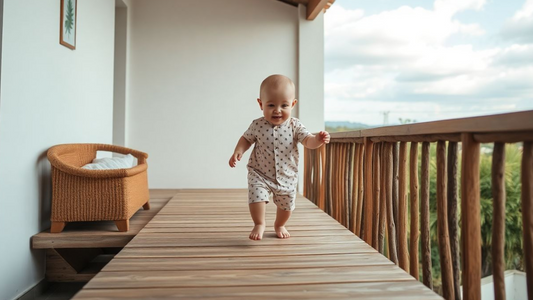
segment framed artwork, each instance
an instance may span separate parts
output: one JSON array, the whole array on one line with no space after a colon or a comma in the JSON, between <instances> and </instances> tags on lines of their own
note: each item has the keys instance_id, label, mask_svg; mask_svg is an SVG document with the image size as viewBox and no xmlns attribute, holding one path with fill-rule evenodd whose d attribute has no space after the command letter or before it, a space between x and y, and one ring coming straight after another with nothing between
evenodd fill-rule
<instances>
[{"instance_id":1,"label":"framed artwork","mask_svg":"<svg viewBox=\"0 0 533 300\"><path fill-rule=\"evenodd\" d=\"M61 7L60 30L60 44L61 44L75 51L76 45L76 32L77 10L77 0L61 0Z\"/></svg>"}]
</instances>

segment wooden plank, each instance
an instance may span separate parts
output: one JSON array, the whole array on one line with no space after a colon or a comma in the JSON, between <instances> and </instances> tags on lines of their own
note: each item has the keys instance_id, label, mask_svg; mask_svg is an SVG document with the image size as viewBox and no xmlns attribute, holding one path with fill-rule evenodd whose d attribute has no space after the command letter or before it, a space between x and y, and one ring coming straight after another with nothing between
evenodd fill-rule
<instances>
[{"instance_id":1,"label":"wooden plank","mask_svg":"<svg viewBox=\"0 0 533 300\"><path fill-rule=\"evenodd\" d=\"M474 140L480 143L490 143L494 142L501 143L514 143L526 141L533 141L533 131L528 131L513 132L491 133L486 133L474 134Z\"/></svg>"},{"instance_id":2,"label":"wooden plank","mask_svg":"<svg viewBox=\"0 0 533 300\"><path fill-rule=\"evenodd\" d=\"M226 300L241 299L303 299L307 300L314 299L318 300L329 299L365 299L388 300L419 300L443 299L416 281L401 281L399 282L374 282L338 283L311 285L269 286L228 287L196 288L171 288L123 289L83 289L74 299L130 299L134 298L143 299L222 299Z\"/></svg>"},{"instance_id":3,"label":"wooden plank","mask_svg":"<svg viewBox=\"0 0 533 300\"><path fill-rule=\"evenodd\" d=\"M167 199L167 200L175 196L180 190L178 189L150 189L149 192L150 197L150 201L152 201L154 199Z\"/></svg>"},{"instance_id":4,"label":"wooden plank","mask_svg":"<svg viewBox=\"0 0 533 300\"><path fill-rule=\"evenodd\" d=\"M108 288L154 288L177 287L199 287L242 286L313 284L353 282L394 281L411 281L411 277L394 265L378 265L374 266L339 267L317 268L285 269L232 270L231 272L224 270L192 271L168 271L164 272L152 271L136 271L128 272L126 277L124 272L101 272L86 285L83 289Z\"/></svg>"},{"instance_id":5,"label":"wooden plank","mask_svg":"<svg viewBox=\"0 0 533 300\"><path fill-rule=\"evenodd\" d=\"M421 219L421 247L422 259L423 281L424 285L433 290L432 273L431 251L430 228L430 208L429 201L430 191L429 176L430 161L429 157L430 143L425 141L422 145L421 166L421 205L420 209Z\"/></svg>"},{"instance_id":6,"label":"wooden plank","mask_svg":"<svg viewBox=\"0 0 533 300\"><path fill-rule=\"evenodd\" d=\"M112 221L86 222L78 222L68 223L63 232L59 233L50 233L48 229L35 235L31 238L31 244L33 249L68 248L93 248L124 247L162 208L168 203L169 198L150 199L151 209L147 210L140 209L134 214L130 220L130 230L126 232L119 232L114 222ZM155 195L158 196L158 191L154 191Z\"/></svg>"},{"instance_id":7,"label":"wooden plank","mask_svg":"<svg viewBox=\"0 0 533 300\"><path fill-rule=\"evenodd\" d=\"M340 243L336 244L328 244L298 245L298 247L281 247L274 245L266 245L252 248L246 245L217 246L203 247L148 247L142 248L126 247L114 258L145 258L168 257L183 257L187 258L206 257L249 257L286 256L291 256L310 255L315 256L327 254L342 254L365 253L377 253L375 250L364 243L351 243L345 244Z\"/></svg>"},{"instance_id":8,"label":"wooden plank","mask_svg":"<svg viewBox=\"0 0 533 300\"><path fill-rule=\"evenodd\" d=\"M524 257L524 269L526 272L526 284L528 292L528 298L529 300L533 299L533 257L531 253L533 253L533 143L529 142L523 142L523 154L521 168L521 175L522 193L521 199L523 231Z\"/></svg>"},{"instance_id":9,"label":"wooden plank","mask_svg":"<svg viewBox=\"0 0 533 300\"><path fill-rule=\"evenodd\" d=\"M462 215L461 219L462 223L461 229L462 269L463 298L471 300L481 300L481 246L480 201L479 167L480 161L480 144L474 141L472 134L468 133L464 133L462 139L462 156L461 189L461 211Z\"/></svg>"},{"instance_id":10,"label":"wooden plank","mask_svg":"<svg viewBox=\"0 0 533 300\"><path fill-rule=\"evenodd\" d=\"M118 258L102 270L108 272L150 271L174 271L209 270L243 270L266 269L318 268L334 267L386 265L392 265L392 262L381 255L377 253L351 253L349 254L338 254L310 256L280 256L236 257L184 258Z\"/></svg>"},{"instance_id":11,"label":"wooden plank","mask_svg":"<svg viewBox=\"0 0 533 300\"><path fill-rule=\"evenodd\" d=\"M440 140L455 141L460 141L461 137L460 133L453 133L451 134L437 134L419 135L397 136L386 136L372 137L371 140L376 143L377 142L435 142Z\"/></svg>"},{"instance_id":12,"label":"wooden plank","mask_svg":"<svg viewBox=\"0 0 533 300\"><path fill-rule=\"evenodd\" d=\"M419 260L418 256L419 232L419 210L418 187L418 142L412 142L410 146L410 215L411 217L410 224L410 273L415 279L419 279Z\"/></svg>"},{"instance_id":13,"label":"wooden plank","mask_svg":"<svg viewBox=\"0 0 533 300\"><path fill-rule=\"evenodd\" d=\"M164 227L156 227L148 226L143 229L143 233L152 233L150 232L160 233L169 232L190 234L223 232L248 232L251 230L250 226L224 227L172 227L160 225ZM344 231L345 227L339 224L333 225L309 224L305 224L303 225L296 225L286 226L292 231L304 231L315 232L319 231L325 234L329 234L333 235L340 231Z\"/></svg>"},{"instance_id":14,"label":"wooden plank","mask_svg":"<svg viewBox=\"0 0 533 300\"><path fill-rule=\"evenodd\" d=\"M184 238L180 238L175 235L169 233L162 237L144 236L142 239L138 238L133 239L128 245L128 247L151 247L156 244L159 247L199 247L222 246L226 246L239 245L246 246L283 245L304 245L317 244L350 243L348 242L356 243L361 242L356 236L332 236L304 237L291 234L291 239L281 239L277 238L274 231L265 231L264 237L260 242L249 240L247 235L242 235L236 238L225 238L219 234L217 239L215 237L208 239L202 238L196 239Z\"/></svg>"},{"instance_id":15,"label":"wooden plank","mask_svg":"<svg viewBox=\"0 0 533 300\"><path fill-rule=\"evenodd\" d=\"M492 242L492 258L493 272L494 294L494 298L498 300L505 300L506 296L505 289L505 278L504 274L505 270L505 259L504 255L505 245L505 216L506 212L505 205L506 200L505 183L505 144L501 143L495 143L494 145L492 161L492 186L493 208Z\"/></svg>"},{"instance_id":16,"label":"wooden plank","mask_svg":"<svg viewBox=\"0 0 533 300\"><path fill-rule=\"evenodd\" d=\"M348 230L330 217L324 218L311 209L297 210L290 220L296 229L291 231L291 239L278 239L272 229L268 229L262 241L250 241L247 234L251 228L249 216L239 213L231 220L228 214L213 215L210 206L200 206L188 211L188 205L197 205L195 200L200 200L196 193L190 193L191 197L181 193L172 199L165 215L159 216L148 224L157 223L157 227L146 227L73 299L85 299L92 297L103 299L121 298L115 291L135 290L135 294L126 294L139 298L165 298L168 290L173 295L218 299L266 299L282 290L287 292L282 295L277 293L278 298L339 299L355 294L350 288L360 287L358 294L372 299L386 296L390 299L401 298L413 293L411 300L423 295L425 299L441 299ZM236 208L235 204L247 205L233 198L245 198L245 190L241 193L228 192L229 197L212 197L208 193L203 199L221 198L219 206ZM296 293L302 285L308 287L312 292ZM173 210L190 212L191 216L180 214L171 214ZM388 286L396 286L396 292L391 291ZM268 211L276 210L274 206L269 206Z\"/></svg>"}]
</instances>

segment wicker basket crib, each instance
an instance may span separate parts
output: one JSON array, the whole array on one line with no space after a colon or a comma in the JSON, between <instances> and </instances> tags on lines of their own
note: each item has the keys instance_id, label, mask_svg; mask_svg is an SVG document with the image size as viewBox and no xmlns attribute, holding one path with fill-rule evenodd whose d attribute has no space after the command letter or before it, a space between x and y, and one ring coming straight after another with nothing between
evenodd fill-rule
<instances>
[{"instance_id":1,"label":"wicker basket crib","mask_svg":"<svg viewBox=\"0 0 533 300\"><path fill-rule=\"evenodd\" d=\"M48 151L47 155L52 167L52 194L51 217L51 233L58 233L63 230L67 222L88 221L100 221L109 220L114 221L119 231L129 231L129 218L142 206L145 210L149 209L149 195L147 179L147 153L120 146L103 144L63 144L51 147ZM97 151L110 151L125 154L131 154L137 158L138 165L129 169L89 170L81 168L85 164L90 163L96 156Z\"/></svg>"}]
</instances>

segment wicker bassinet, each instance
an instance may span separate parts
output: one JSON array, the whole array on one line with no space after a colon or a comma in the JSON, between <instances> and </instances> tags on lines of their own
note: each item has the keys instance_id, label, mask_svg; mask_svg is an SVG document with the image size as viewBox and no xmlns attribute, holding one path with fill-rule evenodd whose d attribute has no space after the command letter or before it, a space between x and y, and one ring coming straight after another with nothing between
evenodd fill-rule
<instances>
[{"instance_id":1,"label":"wicker bassinet","mask_svg":"<svg viewBox=\"0 0 533 300\"><path fill-rule=\"evenodd\" d=\"M149 195L147 179L147 153L115 145L99 144L63 144L51 147L48 151L47 155L52 167L52 181L51 232L56 233L61 232L67 222L86 221L101 221L108 220L115 221L119 231L129 231L129 218L142 206L145 209L149 209ZM133 168L125 169L99 170L89 170L81 168L85 164L90 163L96 156L97 151L110 151L125 154L131 154L137 158L139 164Z\"/></svg>"}]
</instances>

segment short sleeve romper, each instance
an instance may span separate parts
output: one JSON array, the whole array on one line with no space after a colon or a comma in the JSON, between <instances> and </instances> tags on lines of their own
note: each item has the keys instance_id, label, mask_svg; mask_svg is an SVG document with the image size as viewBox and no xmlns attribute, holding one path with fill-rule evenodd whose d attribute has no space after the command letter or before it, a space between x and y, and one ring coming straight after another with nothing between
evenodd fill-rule
<instances>
[{"instance_id":1,"label":"short sleeve romper","mask_svg":"<svg viewBox=\"0 0 533 300\"><path fill-rule=\"evenodd\" d=\"M262 202L269 202L269 196L273 193L273 200L277 207L287 211L291 211L295 209L296 188L298 180L298 164L299 156L297 144L302 142L311 134L297 118L290 118L280 125L274 126L263 117L253 121L243 136L247 140L251 143L255 144L247 166L248 170L248 177L249 203Z\"/></svg>"}]
</instances>

